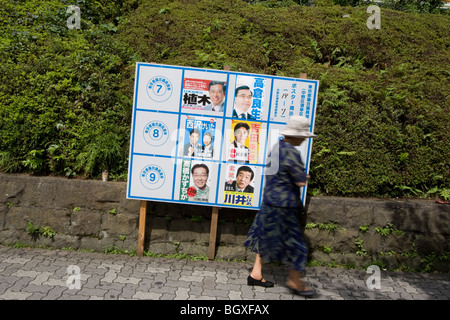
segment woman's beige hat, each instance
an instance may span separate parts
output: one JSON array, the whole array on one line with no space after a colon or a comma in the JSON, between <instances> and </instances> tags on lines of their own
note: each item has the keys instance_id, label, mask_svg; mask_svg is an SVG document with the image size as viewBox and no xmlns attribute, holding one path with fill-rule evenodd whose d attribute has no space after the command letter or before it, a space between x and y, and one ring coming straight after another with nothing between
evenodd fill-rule
<instances>
[{"instance_id":1,"label":"woman's beige hat","mask_svg":"<svg viewBox=\"0 0 450 320\"><path fill-rule=\"evenodd\" d=\"M285 127L281 130L280 134L284 136L302 138L312 138L317 136L311 132L310 131L310 121L312 120L305 118L307 117L299 116L292 116L288 121Z\"/></svg>"}]
</instances>

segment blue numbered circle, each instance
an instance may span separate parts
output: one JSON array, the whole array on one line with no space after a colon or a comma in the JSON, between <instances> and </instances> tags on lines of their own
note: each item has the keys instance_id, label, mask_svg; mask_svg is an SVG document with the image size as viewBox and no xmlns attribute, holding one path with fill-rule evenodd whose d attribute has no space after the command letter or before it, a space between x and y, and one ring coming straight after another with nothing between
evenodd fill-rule
<instances>
[{"instance_id":1,"label":"blue numbered circle","mask_svg":"<svg viewBox=\"0 0 450 320\"><path fill-rule=\"evenodd\" d=\"M148 123L144 126L143 135L145 140L149 145L154 146L160 146L164 144L168 140L169 134L169 128L162 122L158 120L155 120Z\"/></svg>"},{"instance_id":2,"label":"blue numbered circle","mask_svg":"<svg viewBox=\"0 0 450 320\"><path fill-rule=\"evenodd\" d=\"M147 93L148 95L153 101L160 102L166 101L171 95L173 91L173 87L171 82L166 77L160 76L156 76L152 78L151 78L147 84Z\"/></svg>"},{"instance_id":3,"label":"blue numbered circle","mask_svg":"<svg viewBox=\"0 0 450 320\"><path fill-rule=\"evenodd\" d=\"M146 188L151 190L155 190L160 188L160 187L164 185L165 181L165 176L166 178L164 171L157 165L149 165L145 167L144 167L140 173L140 180L142 185Z\"/></svg>"}]
</instances>

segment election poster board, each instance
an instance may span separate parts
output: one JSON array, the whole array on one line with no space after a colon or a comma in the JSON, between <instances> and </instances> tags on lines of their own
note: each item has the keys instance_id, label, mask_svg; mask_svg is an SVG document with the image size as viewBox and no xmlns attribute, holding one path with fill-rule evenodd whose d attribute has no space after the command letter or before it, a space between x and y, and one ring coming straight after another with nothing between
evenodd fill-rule
<instances>
[{"instance_id":1,"label":"election poster board","mask_svg":"<svg viewBox=\"0 0 450 320\"><path fill-rule=\"evenodd\" d=\"M260 209L264 187L264 178L276 166L268 166L270 159L268 155L281 137L279 133L291 115L301 115L310 119L313 133L319 81L312 80L266 75L137 62L136 71L130 145L127 198L131 199L250 209ZM308 173L313 139L307 139L298 149ZM306 198L306 187L301 193L303 204Z\"/></svg>"}]
</instances>

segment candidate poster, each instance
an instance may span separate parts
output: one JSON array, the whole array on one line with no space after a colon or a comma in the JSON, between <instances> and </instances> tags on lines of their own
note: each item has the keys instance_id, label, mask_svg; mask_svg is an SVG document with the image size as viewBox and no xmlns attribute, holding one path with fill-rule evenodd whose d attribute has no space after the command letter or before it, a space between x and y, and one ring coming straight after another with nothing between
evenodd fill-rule
<instances>
[{"instance_id":1,"label":"candidate poster","mask_svg":"<svg viewBox=\"0 0 450 320\"><path fill-rule=\"evenodd\" d=\"M179 196L177 200L198 203L213 203L215 199L216 189L213 180L216 175L216 165L213 163L191 160L181 160L180 175L177 176L179 180Z\"/></svg>"},{"instance_id":2,"label":"candidate poster","mask_svg":"<svg viewBox=\"0 0 450 320\"><path fill-rule=\"evenodd\" d=\"M259 122L236 120L231 120L231 126L229 142L227 152L227 160L236 163L258 163L259 154L260 133L263 125Z\"/></svg>"},{"instance_id":3,"label":"candidate poster","mask_svg":"<svg viewBox=\"0 0 450 320\"><path fill-rule=\"evenodd\" d=\"M223 204L235 205L239 206L252 207L253 203L253 199L255 191L255 168L247 165L236 165L232 164L226 166L226 174L225 172L226 180L224 186L224 195Z\"/></svg>"},{"instance_id":4,"label":"candidate poster","mask_svg":"<svg viewBox=\"0 0 450 320\"><path fill-rule=\"evenodd\" d=\"M184 79L183 86L183 99L182 110L187 112L192 111L201 111L205 110L223 111L223 106L225 94L226 82L214 81L215 80L192 79Z\"/></svg>"},{"instance_id":5,"label":"candidate poster","mask_svg":"<svg viewBox=\"0 0 450 320\"><path fill-rule=\"evenodd\" d=\"M214 155L214 147L215 143L217 122L215 118L200 117L194 116L187 116L184 122L184 137L183 142L182 155L183 156L198 158L213 159Z\"/></svg>"},{"instance_id":6,"label":"candidate poster","mask_svg":"<svg viewBox=\"0 0 450 320\"><path fill-rule=\"evenodd\" d=\"M317 102L318 81L238 72L143 63L137 63L131 131L127 198L143 200L250 209L259 210L263 194L265 174L272 174L277 167L276 161L267 157L280 138L279 132L291 115L302 115L311 120L311 131L314 131L315 110ZM313 140L309 139L298 149L305 164L305 171L308 172ZM306 197L306 188L302 189L302 202Z\"/></svg>"},{"instance_id":7,"label":"candidate poster","mask_svg":"<svg viewBox=\"0 0 450 320\"><path fill-rule=\"evenodd\" d=\"M263 115L265 95L267 82L266 78L259 76L255 76L237 75L234 94L234 101L232 117L247 120L257 120L261 119Z\"/></svg>"}]
</instances>

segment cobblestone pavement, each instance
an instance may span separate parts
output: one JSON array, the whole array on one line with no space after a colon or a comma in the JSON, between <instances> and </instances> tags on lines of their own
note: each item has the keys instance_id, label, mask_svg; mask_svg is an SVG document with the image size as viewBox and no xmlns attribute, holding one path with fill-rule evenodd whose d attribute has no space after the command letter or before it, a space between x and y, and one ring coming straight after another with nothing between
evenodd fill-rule
<instances>
[{"instance_id":1,"label":"cobblestone pavement","mask_svg":"<svg viewBox=\"0 0 450 320\"><path fill-rule=\"evenodd\" d=\"M246 280L252 264L246 263L207 261L199 261L146 257L140 258L123 255L107 255L99 253L73 252L66 251L4 247L0 246L0 300L164 300L305 300L305 298L292 295L284 284L287 272L284 267L267 266L263 269L266 279L275 282L275 288L247 287ZM369 278L375 275L364 270L350 270L339 268L309 267L307 280L320 294L313 300L450 300L450 274L426 274L380 271L380 288L368 289L368 284L375 285L377 281Z\"/></svg>"}]
</instances>

